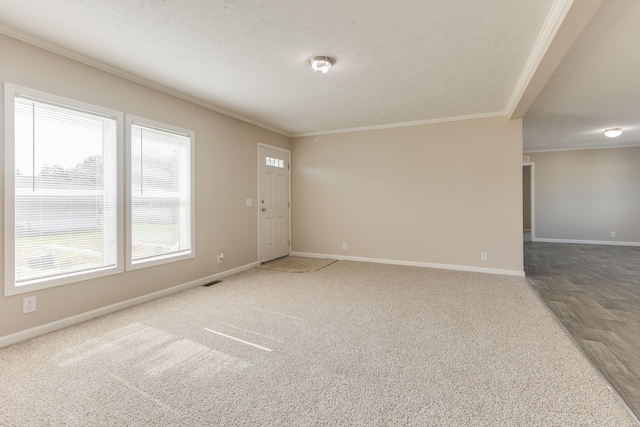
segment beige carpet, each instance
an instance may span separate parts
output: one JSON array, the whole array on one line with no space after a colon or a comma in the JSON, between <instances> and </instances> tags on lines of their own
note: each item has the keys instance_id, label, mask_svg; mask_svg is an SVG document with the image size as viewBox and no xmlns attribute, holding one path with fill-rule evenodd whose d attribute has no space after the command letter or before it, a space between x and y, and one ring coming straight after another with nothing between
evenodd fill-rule
<instances>
[{"instance_id":1,"label":"beige carpet","mask_svg":"<svg viewBox=\"0 0 640 427\"><path fill-rule=\"evenodd\" d=\"M303 273L314 272L326 267L337 260L303 257L287 256L287 257L263 264L255 268L292 273Z\"/></svg>"},{"instance_id":2,"label":"beige carpet","mask_svg":"<svg viewBox=\"0 0 640 427\"><path fill-rule=\"evenodd\" d=\"M229 277L212 287L198 287L0 350L0 425L19 426L207 426L591 426L630 426L635 425L607 386L521 278L339 261L313 274L292 274L254 269Z\"/></svg>"}]
</instances>

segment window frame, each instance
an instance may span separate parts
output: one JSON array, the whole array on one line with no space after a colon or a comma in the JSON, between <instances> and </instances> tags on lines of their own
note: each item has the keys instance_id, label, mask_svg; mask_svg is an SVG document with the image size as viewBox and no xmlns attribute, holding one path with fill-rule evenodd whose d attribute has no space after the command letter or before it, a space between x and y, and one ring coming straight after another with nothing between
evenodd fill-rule
<instances>
[{"instance_id":1,"label":"window frame","mask_svg":"<svg viewBox=\"0 0 640 427\"><path fill-rule=\"evenodd\" d=\"M124 249L121 242L124 234L124 171L123 167L124 161L124 114L121 112L45 92L24 87L5 82L4 87L4 199L4 296L11 296L59 286L120 273L124 272ZM15 247L15 204L16 200L15 181L15 99L21 95L40 100L48 103L57 104L63 107L82 111L92 114L111 117L116 121L116 147L115 162L116 186L115 190L116 208L116 235L115 244L116 262L114 266L96 268L91 270L61 274L51 277L30 280L20 286L16 284L15 264L16 258Z\"/></svg>"},{"instance_id":2,"label":"window frame","mask_svg":"<svg viewBox=\"0 0 640 427\"><path fill-rule=\"evenodd\" d=\"M126 189L125 232L126 237L125 268L129 271L176 262L194 258L196 254L195 245L195 170L195 132L190 130L134 115L127 114L125 122L126 129L125 148ZM132 128L133 124L161 131L178 134L189 138L189 162L190 208L190 250L160 255L137 261L133 261L132 216Z\"/></svg>"}]
</instances>

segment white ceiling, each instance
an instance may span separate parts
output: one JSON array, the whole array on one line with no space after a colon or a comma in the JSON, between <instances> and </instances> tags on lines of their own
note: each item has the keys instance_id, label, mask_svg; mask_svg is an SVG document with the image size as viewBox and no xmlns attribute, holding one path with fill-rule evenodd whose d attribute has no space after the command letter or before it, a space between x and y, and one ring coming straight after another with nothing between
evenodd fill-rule
<instances>
[{"instance_id":1,"label":"white ceiling","mask_svg":"<svg viewBox=\"0 0 640 427\"><path fill-rule=\"evenodd\" d=\"M0 31L30 41L44 41L54 50L60 47L71 56L94 60L186 95L202 103L220 108L291 135L412 122L438 120L461 116L482 116L504 114L555 0L351 0L347 1L323 0L1 0L0 5ZM338 60L329 74L314 73L305 64L311 55L331 55Z\"/></svg>"},{"instance_id":2,"label":"white ceiling","mask_svg":"<svg viewBox=\"0 0 640 427\"><path fill-rule=\"evenodd\" d=\"M0 5L0 31L169 92L233 116L290 135L499 115L510 115L521 98L545 44L563 19L561 11L587 0L407 0L398 3L386 0L91 0L1 0ZM526 114L524 121L524 151L600 146L640 144L640 125L635 117L640 109L640 55L636 55L640 34L640 0L605 0ZM311 55L332 55L338 60L329 74L313 73L305 64ZM622 137L610 141L601 134L606 127L624 127Z\"/></svg>"},{"instance_id":3,"label":"white ceiling","mask_svg":"<svg viewBox=\"0 0 640 427\"><path fill-rule=\"evenodd\" d=\"M640 145L640 0L605 0L578 39L567 54L524 118L524 151ZM604 129L621 126L623 133L619 138L611 139L603 135Z\"/></svg>"}]
</instances>

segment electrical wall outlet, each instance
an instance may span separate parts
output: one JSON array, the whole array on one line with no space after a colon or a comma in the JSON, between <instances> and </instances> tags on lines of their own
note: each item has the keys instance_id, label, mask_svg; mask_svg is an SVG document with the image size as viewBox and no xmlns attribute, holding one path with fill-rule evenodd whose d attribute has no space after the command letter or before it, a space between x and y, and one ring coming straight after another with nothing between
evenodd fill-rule
<instances>
[{"instance_id":1,"label":"electrical wall outlet","mask_svg":"<svg viewBox=\"0 0 640 427\"><path fill-rule=\"evenodd\" d=\"M342 243L342 250L345 250L346 252L347 248L347 243Z\"/></svg>"},{"instance_id":2,"label":"electrical wall outlet","mask_svg":"<svg viewBox=\"0 0 640 427\"><path fill-rule=\"evenodd\" d=\"M224 253L222 252L218 254L217 259L217 263L219 264L223 263L224 259Z\"/></svg>"},{"instance_id":3,"label":"electrical wall outlet","mask_svg":"<svg viewBox=\"0 0 640 427\"><path fill-rule=\"evenodd\" d=\"M488 253L486 252L481 252L481 261L487 261L488 259Z\"/></svg>"},{"instance_id":4,"label":"electrical wall outlet","mask_svg":"<svg viewBox=\"0 0 640 427\"><path fill-rule=\"evenodd\" d=\"M616 237L616 232L614 231L612 232L611 233L611 237L614 238Z\"/></svg>"},{"instance_id":5,"label":"electrical wall outlet","mask_svg":"<svg viewBox=\"0 0 640 427\"><path fill-rule=\"evenodd\" d=\"M27 297L23 298L23 314L29 313L31 312L35 312L37 307L36 304L36 296L29 296L31 297Z\"/></svg>"}]
</instances>

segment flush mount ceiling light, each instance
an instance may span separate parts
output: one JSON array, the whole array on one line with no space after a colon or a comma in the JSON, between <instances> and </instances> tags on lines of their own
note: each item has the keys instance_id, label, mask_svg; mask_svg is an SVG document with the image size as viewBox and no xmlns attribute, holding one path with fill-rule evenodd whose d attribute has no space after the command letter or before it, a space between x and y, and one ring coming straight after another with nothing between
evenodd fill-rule
<instances>
[{"instance_id":1,"label":"flush mount ceiling light","mask_svg":"<svg viewBox=\"0 0 640 427\"><path fill-rule=\"evenodd\" d=\"M324 56L315 56L310 58L309 58L307 62L312 69L317 72L327 73L333 64L335 64L335 59L330 57Z\"/></svg>"},{"instance_id":2,"label":"flush mount ceiling light","mask_svg":"<svg viewBox=\"0 0 640 427\"><path fill-rule=\"evenodd\" d=\"M622 132L622 129L620 128L609 128L611 129L607 129L604 131L604 135L610 138L614 138L620 136Z\"/></svg>"}]
</instances>

